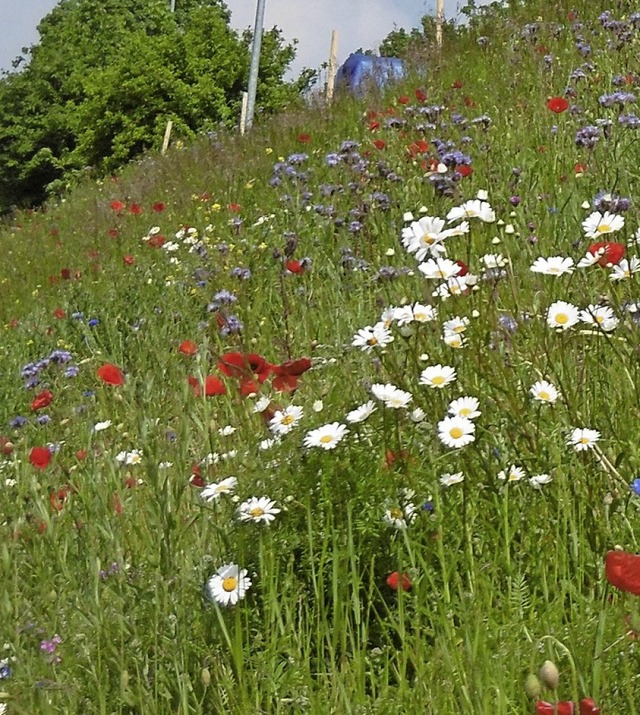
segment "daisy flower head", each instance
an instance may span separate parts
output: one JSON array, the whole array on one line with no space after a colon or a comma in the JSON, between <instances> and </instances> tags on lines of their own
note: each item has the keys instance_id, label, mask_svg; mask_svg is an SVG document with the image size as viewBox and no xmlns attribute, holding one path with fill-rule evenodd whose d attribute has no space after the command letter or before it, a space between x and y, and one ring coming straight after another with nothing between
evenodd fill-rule
<instances>
[{"instance_id":1,"label":"daisy flower head","mask_svg":"<svg viewBox=\"0 0 640 715\"><path fill-rule=\"evenodd\" d=\"M423 275L429 279L447 280L456 276L460 273L461 269L460 265L450 259L444 258L431 259L419 264L418 268Z\"/></svg>"},{"instance_id":2,"label":"daisy flower head","mask_svg":"<svg viewBox=\"0 0 640 715\"><path fill-rule=\"evenodd\" d=\"M419 383L434 388L442 388L456 380L456 371L454 367L438 365L428 367L423 370L420 376Z\"/></svg>"},{"instance_id":3,"label":"daisy flower head","mask_svg":"<svg viewBox=\"0 0 640 715\"><path fill-rule=\"evenodd\" d=\"M451 296L459 296L467 294L477 283L477 276L470 274L462 276L456 276L449 278L436 289L432 294L435 297L445 299Z\"/></svg>"},{"instance_id":4,"label":"daisy flower head","mask_svg":"<svg viewBox=\"0 0 640 715\"><path fill-rule=\"evenodd\" d=\"M449 233L444 230L445 221L439 217L424 216L417 221L402 229L401 238L403 245L409 253L414 254L418 261L423 261L429 255L437 255L445 251L444 247L442 243Z\"/></svg>"},{"instance_id":5,"label":"daisy flower head","mask_svg":"<svg viewBox=\"0 0 640 715\"><path fill-rule=\"evenodd\" d=\"M586 428L577 428L572 431L567 440L567 444L573 447L575 451L585 451L593 448L601 436L599 431Z\"/></svg>"},{"instance_id":6,"label":"daisy flower head","mask_svg":"<svg viewBox=\"0 0 640 715\"><path fill-rule=\"evenodd\" d=\"M507 470L503 470L498 473L497 478L500 480L508 482L514 482L522 480L525 476L524 469L515 465L511 465Z\"/></svg>"},{"instance_id":7,"label":"daisy flower head","mask_svg":"<svg viewBox=\"0 0 640 715\"><path fill-rule=\"evenodd\" d=\"M387 509L383 516L383 521L390 527L400 530L406 529L407 527L415 517L416 513L416 507L411 503L407 503L402 506L398 505Z\"/></svg>"},{"instance_id":8,"label":"daisy flower head","mask_svg":"<svg viewBox=\"0 0 640 715\"><path fill-rule=\"evenodd\" d=\"M217 483L210 484L204 487L200 493L201 498L208 502L211 502L218 499L222 495L229 495L233 493L237 485L237 478L233 476L230 476Z\"/></svg>"},{"instance_id":9,"label":"daisy flower head","mask_svg":"<svg viewBox=\"0 0 640 715\"><path fill-rule=\"evenodd\" d=\"M439 482L442 486L447 487L460 483L464 482L464 475L461 471L457 473L446 473L442 474L439 478Z\"/></svg>"},{"instance_id":10,"label":"daisy flower head","mask_svg":"<svg viewBox=\"0 0 640 715\"><path fill-rule=\"evenodd\" d=\"M317 447L327 450L333 450L349 431L345 425L337 422L333 422L308 432L303 441L304 446L308 448Z\"/></svg>"},{"instance_id":11,"label":"daisy flower head","mask_svg":"<svg viewBox=\"0 0 640 715\"><path fill-rule=\"evenodd\" d=\"M613 310L608 306L591 304L586 310L581 310L579 316L581 321L587 324L596 326L605 332L610 332L614 330L620 322L615 315Z\"/></svg>"},{"instance_id":12,"label":"daisy flower head","mask_svg":"<svg viewBox=\"0 0 640 715\"><path fill-rule=\"evenodd\" d=\"M416 322L423 323L433 321L437 319L437 309L432 306L423 304L416 302L412 307L413 320Z\"/></svg>"},{"instance_id":13,"label":"daisy flower head","mask_svg":"<svg viewBox=\"0 0 640 715\"><path fill-rule=\"evenodd\" d=\"M449 415L466 418L472 420L480 416L481 412L478 410L479 404L478 398L471 396L464 396L454 400L450 403L447 411Z\"/></svg>"},{"instance_id":14,"label":"daisy flower head","mask_svg":"<svg viewBox=\"0 0 640 715\"><path fill-rule=\"evenodd\" d=\"M348 413L346 416L346 421L352 423L359 423L365 421L377 409L375 404L371 399Z\"/></svg>"},{"instance_id":15,"label":"daisy flower head","mask_svg":"<svg viewBox=\"0 0 640 715\"><path fill-rule=\"evenodd\" d=\"M240 504L238 508L238 517L240 521L262 523L268 524L275 519L276 516L281 510L275 506L275 502L267 497L261 497L259 498L253 497Z\"/></svg>"},{"instance_id":16,"label":"daisy flower head","mask_svg":"<svg viewBox=\"0 0 640 715\"><path fill-rule=\"evenodd\" d=\"M290 432L299 422L303 415L303 408L299 406L289 406L282 410L277 410L268 424L272 433L277 436L281 436Z\"/></svg>"},{"instance_id":17,"label":"daisy flower head","mask_svg":"<svg viewBox=\"0 0 640 715\"><path fill-rule=\"evenodd\" d=\"M385 404L385 406L394 409L406 408L412 400L412 394L389 383L385 384L376 383L371 386L371 391L374 396Z\"/></svg>"},{"instance_id":18,"label":"daisy flower head","mask_svg":"<svg viewBox=\"0 0 640 715\"><path fill-rule=\"evenodd\" d=\"M395 339L383 322L380 322L373 326L367 326L359 331L354 335L351 343L353 347L359 347L365 352L370 352L374 349L384 347Z\"/></svg>"},{"instance_id":19,"label":"daisy flower head","mask_svg":"<svg viewBox=\"0 0 640 715\"><path fill-rule=\"evenodd\" d=\"M612 265L612 271L610 275L610 280L613 282L630 279L633 274L637 273L640 268L640 259L633 257L630 261L624 258L616 265Z\"/></svg>"},{"instance_id":20,"label":"daisy flower head","mask_svg":"<svg viewBox=\"0 0 640 715\"><path fill-rule=\"evenodd\" d=\"M554 256L547 258L541 257L537 258L530 268L530 271L546 275L558 276L573 273L575 268L573 259L570 257Z\"/></svg>"},{"instance_id":21,"label":"daisy flower head","mask_svg":"<svg viewBox=\"0 0 640 715\"><path fill-rule=\"evenodd\" d=\"M399 326L403 326L411 323L414 319L413 311L411 306L407 305L395 308L393 316L395 320Z\"/></svg>"},{"instance_id":22,"label":"daisy flower head","mask_svg":"<svg viewBox=\"0 0 640 715\"><path fill-rule=\"evenodd\" d=\"M545 380L541 380L534 383L531 387L529 391L533 399L543 403L552 404L556 402L559 393L556 387L551 383Z\"/></svg>"},{"instance_id":23,"label":"daisy flower head","mask_svg":"<svg viewBox=\"0 0 640 715\"><path fill-rule=\"evenodd\" d=\"M134 449L130 451L122 451L116 455L116 460L122 464L124 464L128 466L133 465L139 465L142 461L142 451L140 450Z\"/></svg>"},{"instance_id":24,"label":"daisy flower head","mask_svg":"<svg viewBox=\"0 0 640 715\"><path fill-rule=\"evenodd\" d=\"M447 346L456 349L460 349L466 346L464 335L453 332L449 332L445 331L442 337L443 340Z\"/></svg>"},{"instance_id":25,"label":"daisy flower head","mask_svg":"<svg viewBox=\"0 0 640 715\"><path fill-rule=\"evenodd\" d=\"M460 448L469 444L475 440L475 424L468 418L456 416L448 416L438 423L438 439L446 446L452 448Z\"/></svg>"},{"instance_id":26,"label":"daisy flower head","mask_svg":"<svg viewBox=\"0 0 640 715\"><path fill-rule=\"evenodd\" d=\"M206 585L206 590L210 599L219 605L225 606L234 605L240 600L244 599L247 591L251 586L252 582L246 569L240 569L238 565L230 563L222 566L215 573L208 581Z\"/></svg>"},{"instance_id":27,"label":"daisy flower head","mask_svg":"<svg viewBox=\"0 0 640 715\"><path fill-rule=\"evenodd\" d=\"M546 318L548 326L560 330L566 330L576 324L579 320L579 312L577 307L570 303L563 301L556 301L549 307Z\"/></svg>"},{"instance_id":28,"label":"daisy flower head","mask_svg":"<svg viewBox=\"0 0 640 715\"><path fill-rule=\"evenodd\" d=\"M534 488L541 489L542 486L547 484L551 482L553 478L548 474L544 473L542 474L535 475L529 478L529 482Z\"/></svg>"},{"instance_id":29,"label":"daisy flower head","mask_svg":"<svg viewBox=\"0 0 640 715\"><path fill-rule=\"evenodd\" d=\"M501 254L484 254L481 259L486 269L490 269L503 268L508 264L508 260Z\"/></svg>"},{"instance_id":30,"label":"daisy flower head","mask_svg":"<svg viewBox=\"0 0 640 715\"><path fill-rule=\"evenodd\" d=\"M467 316L463 317L457 316L453 318L448 320L443 323L443 329L445 333L462 333L466 330L470 323L470 319Z\"/></svg>"},{"instance_id":31,"label":"daisy flower head","mask_svg":"<svg viewBox=\"0 0 640 715\"><path fill-rule=\"evenodd\" d=\"M596 238L606 234L615 232L623 228L625 221L624 217L619 214L614 214L607 211L603 213L596 211L588 216L582 223L582 227L587 238Z\"/></svg>"},{"instance_id":32,"label":"daisy flower head","mask_svg":"<svg viewBox=\"0 0 640 715\"><path fill-rule=\"evenodd\" d=\"M452 208L447 215L447 221L451 223L458 220L476 218L484 222L491 223L495 222L496 218L494 211L488 202L477 199L467 201L460 206Z\"/></svg>"}]
</instances>

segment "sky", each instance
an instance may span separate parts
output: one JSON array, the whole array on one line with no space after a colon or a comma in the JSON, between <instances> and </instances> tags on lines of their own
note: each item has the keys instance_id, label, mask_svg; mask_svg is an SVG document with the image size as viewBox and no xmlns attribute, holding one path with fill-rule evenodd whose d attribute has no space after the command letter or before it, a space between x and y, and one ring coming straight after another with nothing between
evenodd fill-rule
<instances>
[{"instance_id":1,"label":"sky","mask_svg":"<svg viewBox=\"0 0 640 715\"><path fill-rule=\"evenodd\" d=\"M338 32L338 62L342 63L351 52L359 48L374 49L394 27L410 29L419 25L420 18L425 14L435 14L435 0L265 0L265 28L279 26L287 40L299 39L297 56L292 69L295 75L304 67L316 69L329 58L332 29ZM36 28L39 21L58 4L58 0L0 0L0 69L11 70L11 62L21 52L21 48L38 42L38 34ZM257 0L225 0L232 14L232 26L239 30L254 26ZM446 19L457 17L458 8L464 4L463 0L444 0Z\"/></svg>"}]
</instances>

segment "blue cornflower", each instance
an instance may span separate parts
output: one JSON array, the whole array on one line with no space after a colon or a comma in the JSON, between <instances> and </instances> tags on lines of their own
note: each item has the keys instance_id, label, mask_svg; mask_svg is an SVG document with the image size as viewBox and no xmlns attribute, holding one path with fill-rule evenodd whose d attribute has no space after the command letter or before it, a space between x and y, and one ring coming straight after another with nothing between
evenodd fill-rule
<instances>
[{"instance_id":1,"label":"blue cornflower","mask_svg":"<svg viewBox=\"0 0 640 715\"><path fill-rule=\"evenodd\" d=\"M10 426L16 429L23 427L28 424L28 419L22 416L17 416L12 420L10 422Z\"/></svg>"},{"instance_id":2,"label":"blue cornflower","mask_svg":"<svg viewBox=\"0 0 640 715\"><path fill-rule=\"evenodd\" d=\"M80 370L78 366L74 365L70 365L65 369L64 373L65 377L71 378L76 377L79 373Z\"/></svg>"},{"instance_id":3,"label":"blue cornflower","mask_svg":"<svg viewBox=\"0 0 640 715\"><path fill-rule=\"evenodd\" d=\"M640 478L636 478L631 482L630 487L632 491L636 496L640 496Z\"/></svg>"}]
</instances>

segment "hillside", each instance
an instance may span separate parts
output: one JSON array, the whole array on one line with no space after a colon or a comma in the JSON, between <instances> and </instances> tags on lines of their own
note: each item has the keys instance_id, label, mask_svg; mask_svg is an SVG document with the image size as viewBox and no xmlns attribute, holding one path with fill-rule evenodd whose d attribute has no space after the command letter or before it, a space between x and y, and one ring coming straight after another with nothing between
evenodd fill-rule
<instances>
[{"instance_id":1,"label":"hillside","mask_svg":"<svg viewBox=\"0 0 640 715\"><path fill-rule=\"evenodd\" d=\"M14 217L0 232L5 259L0 266L2 345L0 442L2 557L0 700L10 713L415 713L484 715L636 713L639 709L638 654L640 575L638 548L640 394L638 357L640 234L636 196L640 15L623 3L609 13L587 1L543 14L533 2L489 11L450 37L441 55L427 47L406 82L359 99L345 96L267 121L244 137L220 134L129 165L121 174L81 186L56 204Z\"/></svg>"}]
</instances>

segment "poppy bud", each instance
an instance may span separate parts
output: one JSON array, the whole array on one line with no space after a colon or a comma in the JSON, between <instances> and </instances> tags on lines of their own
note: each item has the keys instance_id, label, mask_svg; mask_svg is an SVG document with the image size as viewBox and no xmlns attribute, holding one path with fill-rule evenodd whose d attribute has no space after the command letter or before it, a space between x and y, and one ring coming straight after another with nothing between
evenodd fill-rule
<instances>
[{"instance_id":1,"label":"poppy bud","mask_svg":"<svg viewBox=\"0 0 640 715\"><path fill-rule=\"evenodd\" d=\"M557 666L552 661L548 660L543 663L539 673L539 677L545 687L555 691L558 687L559 683L559 672Z\"/></svg>"},{"instance_id":2,"label":"poppy bud","mask_svg":"<svg viewBox=\"0 0 640 715\"><path fill-rule=\"evenodd\" d=\"M204 687L208 687L211 681L211 676L210 672L208 668L203 668L201 672L201 681Z\"/></svg>"},{"instance_id":3,"label":"poppy bud","mask_svg":"<svg viewBox=\"0 0 640 715\"><path fill-rule=\"evenodd\" d=\"M120 685L122 690L123 690L127 689L129 682L129 675L127 670L123 670L120 676Z\"/></svg>"},{"instance_id":4,"label":"poppy bud","mask_svg":"<svg viewBox=\"0 0 640 715\"><path fill-rule=\"evenodd\" d=\"M541 686L537 676L533 674L529 674L526 679L524 685L526 694L529 698L534 699L538 698L541 692Z\"/></svg>"}]
</instances>

